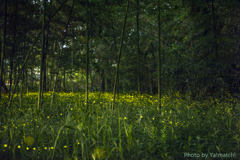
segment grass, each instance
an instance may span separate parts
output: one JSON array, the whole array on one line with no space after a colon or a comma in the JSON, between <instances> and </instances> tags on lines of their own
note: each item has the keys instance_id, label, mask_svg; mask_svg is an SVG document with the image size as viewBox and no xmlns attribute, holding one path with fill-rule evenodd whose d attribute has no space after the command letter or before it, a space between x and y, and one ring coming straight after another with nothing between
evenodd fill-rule
<instances>
[{"instance_id":1,"label":"grass","mask_svg":"<svg viewBox=\"0 0 240 160\"><path fill-rule=\"evenodd\" d=\"M37 100L37 93L31 93L24 95L20 106L19 101L19 97L15 97L12 106L11 110L1 107L0 136L0 155L1 159L24 159L69 159L73 160L82 159L127 159L192 159L202 159L204 155L208 155L207 159L225 159L224 156L228 156L228 159L240 159L239 149L240 135L239 101L230 98L220 99L216 99L210 98L203 101L183 100L177 93L173 96L164 96L161 101L162 106L161 113L157 108L157 96L141 95L141 104L139 104L137 93L124 94L120 94L116 102L114 114L112 116L111 106L113 94L107 93L99 95L99 93L90 93L89 101L90 113L86 114L84 100L86 95L82 93L64 93L56 94L52 108L49 107L51 102L51 93L44 93L44 105L40 110L36 110ZM3 97L0 103L1 106L7 101L7 97Z\"/></svg>"}]
</instances>

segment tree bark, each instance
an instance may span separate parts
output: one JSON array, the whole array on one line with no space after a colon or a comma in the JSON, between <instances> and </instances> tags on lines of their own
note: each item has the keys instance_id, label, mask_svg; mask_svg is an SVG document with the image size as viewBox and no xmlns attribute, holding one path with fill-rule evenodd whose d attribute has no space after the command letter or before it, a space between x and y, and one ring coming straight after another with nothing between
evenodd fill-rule
<instances>
[{"instance_id":1,"label":"tree bark","mask_svg":"<svg viewBox=\"0 0 240 160\"><path fill-rule=\"evenodd\" d=\"M74 75L73 74L73 36L71 39L71 54L72 68L72 77L71 75L72 79L71 77L72 85L72 97L73 95L73 79ZM73 32L73 26L72 28L72 34Z\"/></svg>"},{"instance_id":2,"label":"tree bark","mask_svg":"<svg viewBox=\"0 0 240 160\"><path fill-rule=\"evenodd\" d=\"M213 25L215 40L215 45L216 59L216 65L218 61L218 45L217 42L218 44L217 40L217 36L216 25L215 18L215 14L214 10L215 12L214 7L213 0L212 1L212 9L213 21Z\"/></svg>"},{"instance_id":3,"label":"tree bark","mask_svg":"<svg viewBox=\"0 0 240 160\"><path fill-rule=\"evenodd\" d=\"M115 80L113 94L114 95L113 97L112 110L112 114L114 110L115 96L116 92L117 84L119 69L120 60L121 56L122 48L123 38L125 30L126 23L128 10L129 6L129 0L127 2L127 4L125 18L123 26L123 29L121 37L119 52L119 56L118 58L116 71Z\"/></svg>"},{"instance_id":4,"label":"tree bark","mask_svg":"<svg viewBox=\"0 0 240 160\"><path fill-rule=\"evenodd\" d=\"M159 44L158 53L158 109L161 114L161 30L160 15L160 0L158 0L158 13L159 11L158 16L158 28L159 26L158 30L159 28L158 39L158 46Z\"/></svg>"},{"instance_id":5,"label":"tree bark","mask_svg":"<svg viewBox=\"0 0 240 160\"><path fill-rule=\"evenodd\" d=\"M136 18L137 17L136 21L137 25L137 64L138 72L137 70L138 74L138 92L139 102L141 105L141 100L140 85L140 53L139 38L139 11L138 4L139 6L139 1L137 0L137 14Z\"/></svg>"},{"instance_id":6,"label":"tree bark","mask_svg":"<svg viewBox=\"0 0 240 160\"><path fill-rule=\"evenodd\" d=\"M2 31L2 36L3 34L2 41L2 51L1 56L0 71L0 98L1 100L1 95L3 80L2 81L3 67L4 59L6 44L6 32L7 16L7 0L5 0L4 7L4 11L5 9L4 14L4 29Z\"/></svg>"},{"instance_id":7,"label":"tree bark","mask_svg":"<svg viewBox=\"0 0 240 160\"><path fill-rule=\"evenodd\" d=\"M85 50L87 50L86 57L86 80L85 84L86 83L85 85L86 89L85 87L86 91L85 89L86 94L85 101L86 111L88 111L88 83L89 67L89 0L87 0L87 22L86 26L87 25L86 29L87 41L87 46L86 44L87 49Z\"/></svg>"},{"instance_id":8,"label":"tree bark","mask_svg":"<svg viewBox=\"0 0 240 160\"><path fill-rule=\"evenodd\" d=\"M41 57L40 72L39 88L38 103L37 109L40 109L41 105L42 107L43 95L43 77L44 67L45 51L44 53L45 49L45 23L46 7L46 0L43 0L43 17L42 32L42 50Z\"/></svg>"}]
</instances>

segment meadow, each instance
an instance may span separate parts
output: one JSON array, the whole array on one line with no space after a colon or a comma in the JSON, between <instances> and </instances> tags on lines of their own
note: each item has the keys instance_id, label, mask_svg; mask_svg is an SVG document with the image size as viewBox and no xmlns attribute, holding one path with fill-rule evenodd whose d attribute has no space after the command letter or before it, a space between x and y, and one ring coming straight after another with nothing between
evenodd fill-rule
<instances>
[{"instance_id":1,"label":"meadow","mask_svg":"<svg viewBox=\"0 0 240 160\"><path fill-rule=\"evenodd\" d=\"M211 97L200 100L194 100L188 99L178 93L166 95L161 99L161 113L158 109L157 95L141 95L141 101L139 102L137 93L133 92L118 95L116 101L114 113L112 113L112 93L90 93L89 98L89 112L85 112L85 93L56 93L52 107L50 107L52 92L44 93L44 102L43 107L39 110L36 109L38 94L31 91L29 94L24 94L20 103L19 97L15 96L10 110L3 107L8 99L6 95L0 102L0 111L1 115L0 120L0 159L26 160L35 159L64 159L68 160L107 159L111 160L121 159L132 160L139 159L143 160L152 159L165 159L169 160L180 159L240 159L239 147L240 139L240 105L239 100L233 99L230 95L226 97L217 99Z\"/></svg>"}]
</instances>

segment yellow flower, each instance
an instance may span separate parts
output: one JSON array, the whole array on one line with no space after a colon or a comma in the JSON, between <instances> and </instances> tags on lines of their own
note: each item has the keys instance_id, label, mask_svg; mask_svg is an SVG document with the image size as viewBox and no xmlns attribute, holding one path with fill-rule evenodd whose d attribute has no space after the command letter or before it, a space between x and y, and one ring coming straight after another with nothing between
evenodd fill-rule
<instances>
[{"instance_id":1,"label":"yellow flower","mask_svg":"<svg viewBox=\"0 0 240 160\"><path fill-rule=\"evenodd\" d=\"M67 146L64 146L64 148L67 148Z\"/></svg>"},{"instance_id":2,"label":"yellow flower","mask_svg":"<svg viewBox=\"0 0 240 160\"><path fill-rule=\"evenodd\" d=\"M4 144L5 149L8 145L6 144Z\"/></svg>"},{"instance_id":3,"label":"yellow flower","mask_svg":"<svg viewBox=\"0 0 240 160\"><path fill-rule=\"evenodd\" d=\"M18 148L21 148L20 144L19 146L18 144Z\"/></svg>"},{"instance_id":4,"label":"yellow flower","mask_svg":"<svg viewBox=\"0 0 240 160\"><path fill-rule=\"evenodd\" d=\"M27 150L29 150L29 147L26 147Z\"/></svg>"},{"instance_id":5,"label":"yellow flower","mask_svg":"<svg viewBox=\"0 0 240 160\"><path fill-rule=\"evenodd\" d=\"M140 118L143 118L143 116L140 116Z\"/></svg>"},{"instance_id":6,"label":"yellow flower","mask_svg":"<svg viewBox=\"0 0 240 160\"><path fill-rule=\"evenodd\" d=\"M47 118L50 118L48 115Z\"/></svg>"},{"instance_id":7,"label":"yellow flower","mask_svg":"<svg viewBox=\"0 0 240 160\"><path fill-rule=\"evenodd\" d=\"M34 138L30 136L28 136L24 138L24 141L27 145L32 146L34 143Z\"/></svg>"},{"instance_id":8,"label":"yellow flower","mask_svg":"<svg viewBox=\"0 0 240 160\"><path fill-rule=\"evenodd\" d=\"M125 116L124 119L127 119Z\"/></svg>"},{"instance_id":9,"label":"yellow flower","mask_svg":"<svg viewBox=\"0 0 240 160\"><path fill-rule=\"evenodd\" d=\"M153 118L152 118L153 120L155 119Z\"/></svg>"}]
</instances>

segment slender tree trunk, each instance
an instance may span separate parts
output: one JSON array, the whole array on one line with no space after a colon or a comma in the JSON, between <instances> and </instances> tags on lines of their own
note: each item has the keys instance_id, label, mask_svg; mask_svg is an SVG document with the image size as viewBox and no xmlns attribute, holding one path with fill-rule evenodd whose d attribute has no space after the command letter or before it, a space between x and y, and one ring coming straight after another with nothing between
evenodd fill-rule
<instances>
[{"instance_id":1,"label":"slender tree trunk","mask_svg":"<svg viewBox=\"0 0 240 160\"><path fill-rule=\"evenodd\" d=\"M63 71L64 69L63 74L64 77L63 82L63 89L65 92L66 87L65 89L66 85L66 83L65 79L66 81L65 76L66 73L65 72L65 67L63 67Z\"/></svg>"},{"instance_id":2,"label":"slender tree trunk","mask_svg":"<svg viewBox=\"0 0 240 160\"><path fill-rule=\"evenodd\" d=\"M72 80L72 97L73 95L73 76L74 78L73 71L73 36L71 39L71 52L72 66L72 75L71 78L72 76L71 82ZM73 33L73 29L72 27L72 31Z\"/></svg>"},{"instance_id":3,"label":"slender tree trunk","mask_svg":"<svg viewBox=\"0 0 240 160\"><path fill-rule=\"evenodd\" d=\"M115 51L116 55L116 59L115 62L116 60L115 64L119 63L118 62L118 58L117 49L117 41L114 29L113 23L112 21L112 26L114 41ZM119 83L119 79L117 79L117 85ZM116 92L118 93L118 88L116 88Z\"/></svg>"},{"instance_id":4,"label":"slender tree trunk","mask_svg":"<svg viewBox=\"0 0 240 160\"><path fill-rule=\"evenodd\" d=\"M4 61L3 74L2 72L3 76L3 81L5 85L6 82L6 66L7 68L6 64L6 60Z\"/></svg>"},{"instance_id":5,"label":"slender tree trunk","mask_svg":"<svg viewBox=\"0 0 240 160\"><path fill-rule=\"evenodd\" d=\"M33 79L34 75L33 72L33 68L31 68L31 86L33 90L34 86L34 77Z\"/></svg>"},{"instance_id":6,"label":"slender tree trunk","mask_svg":"<svg viewBox=\"0 0 240 160\"><path fill-rule=\"evenodd\" d=\"M21 109L22 99L22 90L23 84L23 80L21 80L20 85L20 107ZM22 78L23 78L23 77L22 76Z\"/></svg>"},{"instance_id":7,"label":"slender tree trunk","mask_svg":"<svg viewBox=\"0 0 240 160\"><path fill-rule=\"evenodd\" d=\"M152 93L153 90L152 83L151 71L150 64L148 65L149 79L149 83L150 95L153 95L153 91Z\"/></svg>"},{"instance_id":8,"label":"slender tree trunk","mask_svg":"<svg viewBox=\"0 0 240 160\"><path fill-rule=\"evenodd\" d=\"M137 17L136 15L137 19L136 17L137 29L137 61L138 75L138 92L139 102L141 105L141 100L140 85L140 53L139 38L139 7L138 9L139 4L139 0L137 0Z\"/></svg>"},{"instance_id":9,"label":"slender tree trunk","mask_svg":"<svg viewBox=\"0 0 240 160\"><path fill-rule=\"evenodd\" d=\"M26 68L26 83L27 95L29 94L28 87L28 72L27 74L28 70Z\"/></svg>"},{"instance_id":10,"label":"slender tree trunk","mask_svg":"<svg viewBox=\"0 0 240 160\"><path fill-rule=\"evenodd\" d=\"M54 99L54 95L55 93L56 87L58 84L58 79L59 69L61 58L62 53L60 50L60 54L57 65L57 69L55 82L53 84L53 89L51 102L50 107L51 109L53 104Z\"/></svg>"},{"instance_id":11,"label":"slender tree trunk","mask_svg":"<svg viewBox=\"0 0 240 160\"><path fill-rule=\"evenodd\" d=\"M108 89L107 86L108 88L107 77L107 72L105 70L105 92L109 91L106 89Z\"/></svg>"},{"instance_id":12,"label":"slender tree trunk","mask_svg":"<svg viewBox=\"0 0 240 160\"><path fill-rule=\"evenodd\" d=\"M86 91L85 103L86 107L86 111L88 111L88 83L89 67L89 0L87 0L87 6L88 4L87 9L87 22L86 26L87 24L86 30L87 34L86 32L87 36L87 43L86 48L87 46L86 61L86 81L85 88L86 86L85 90L86 89L85 93Z\"/></svg>"},{"instance_id":13,"label":"slender tree trunk","mask_svg":"<svg viewBox=\"0 0 240 160\"><path fill-rule=\"evenodd\" d=\"M4 14L4 29L2 31L2 36L3 34L2 41L2 48L1 59L0 74L0 100L1 98L2 86L3 82L2 79L3 67L4 59L6 44L6 32L7 16L7 0L5 0L4 7L4 11L5 9Z\"/></svg>"},{"instance_id":14,"label":"slender tree trunk","mask_svg":"<svg viewBox=\"0 0 240 160\"><path fill-rule=\"evenodd\" d=\"M49 79L48 78L49 73L48 66L48 57L47 55L46 62L46 72L45 76L46 80L45 85L45 91L47 91L49 86L48 83ZM48 53L47 51L46 53Z\"/></svg>"},{"instance_id":15,"label":"slender tree trunk","mask_svg":"<svg viewBox=\"0 0 240 160\"><path fill-rule=\"evenodd\" d=\"M55 39L53 46L52 53L53 51L52 65L51 64L52 67L50 69L50 75L51 73L50 77L51 75L51 80L49 84L49 92L51 87L52 90L53 89L54 77L54 73L55 75L54 70L54 66L53 68L54 64L54 59L55 55L54 57L55 53L54 54L56 46L56 41Z\"/></svg>"},{"instance_id":16,"label":"slender tree trunk","mask_svg":"<svg viewBox=\"0 0 240 160\"><path fill-rule=\"evenodd\" d=\"M44 66L43 68L44 64L45 52L44 53L45 47L45 23L46 7L46 0L43 0L43 17L42 32L42 50L41 57L40 72L39 88L38 103L37 109L40 109L41 105L42 107L43 95L43 72Z\"/></svg>"},{"instance_id":17,"label":"slender tree trunk","mask_svg":"<svg viewBox=\"0 0 240 160\"><path fill-rule=\"evenodd\" d=\"M43 79L43 91L46 91L47 89L47 56L49 43L48 40L49 29L49 25L48 24L47 28L46 32L47 30L46 39L46 44L45 53L43 59L44 57L43 62L44 62L43 65L43 76L44 74Z\"/></svg>"},{"instance_id":18,"label":"slender tree trunk","mask_svg":"<svg viewBox=\"0 0 240 160\"><path fill-rule=\"evenodd\" d=\"M127 4L125 18L123 26L123 29L121 37L119 52L119 56L118 58L116 71L115 80L113 93L113 97L112 110L112 114L114 110L115 98L116 90L118 77L119 67L121 55L122 49L123 38L125 30L126 23L128 10L129 6L129 0L127 2Z\"/></svg>"},{"instance_id":19,"label":"slender tree trunk","mask_svg":"<svg viewBox=\"0 0 240 160\"><path fill-rule=\"evenodd\" d=\"M158 0L158 13L159 11L158 16L158 28L159 26L158 30L159 28L158 43L159 46L158 51L158 109L160 112L161 114L161 30L160 15L160 0Z\"/></svg>"},{"instance_id":20,"label":"slender tree trunk","mask_svg":"<svg viewBox=\"0 0 240 160\"><path fill-rule=\"evenodd\" d=\"M103 94L105 91L105 77L104 72L106 71L102 70L101 84L101 90Z\"/></svg>"},{"instance_id":21,"label":"slender tree trunk","mask_svg":"<svg viewBox=\"0 0 240 160\"><path fill-rule=\"evenodd\" d=\"M93 68L91 71L90 69L90 73L91 85L91 89L89 90L93 91L94 78L95 78L93 74L94 74L93 71L94 73Z\"/></svg>"},{"instance_id":22,"label":"slender tree trunk","mask_svg":"<svg viewBox=\"0 0 240 160\"><path fill-rule=\"evenodd\" d=\"M213 22L214 33L215 39L215 45L216 59L216 64L218 61L218 47L217 36L217 32L216 29L217 31L216 27L215 16L215 12L213 11L215 11L214 7L213 0L212 1L212 8Z\"/></svg>"}]
</instances>

